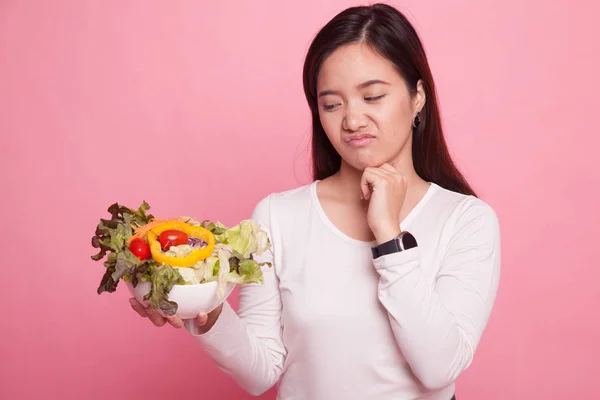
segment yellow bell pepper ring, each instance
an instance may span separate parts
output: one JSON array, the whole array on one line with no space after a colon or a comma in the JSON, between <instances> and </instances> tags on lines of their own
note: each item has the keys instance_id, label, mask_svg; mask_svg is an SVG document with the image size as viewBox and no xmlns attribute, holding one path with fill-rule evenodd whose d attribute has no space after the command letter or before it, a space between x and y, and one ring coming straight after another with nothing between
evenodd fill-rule
<instances>
[{"instance_id":1,"label":"yellow bell pepper ring","mask_svg":"<svg viewBox=\"0 0 600 400\"><path fill-rule=\"evenodd\" d=\"M190 267L212 255L215 245L215 238L213 233L206 229L200 226L193 226L181 221L173 221L161 224L149 231L147 237L152 257L155 261L175 267ZM185 232L190 237L199 239L203 239L207 242L207 246L193 251L192 253L185 257L176 257L168 256L162 251L160 243L157 239L160 234L167 230L179 230Z\"/></svg>"}]
</instances>

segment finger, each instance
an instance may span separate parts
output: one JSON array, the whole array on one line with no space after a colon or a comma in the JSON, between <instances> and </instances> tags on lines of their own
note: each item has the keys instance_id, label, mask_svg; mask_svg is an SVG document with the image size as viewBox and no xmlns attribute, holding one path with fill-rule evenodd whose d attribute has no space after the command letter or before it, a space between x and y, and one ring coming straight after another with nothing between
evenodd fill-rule
<instances>
[{"instance_id":1,"label":"finger","mask_svg":"<svg viewBox=\"0 0 600 400\"><path fill-rule=\"evenodd\" d=\"M146 309L147 314L149 319L151 320L153 324L160 327L166 324L166 319L161 316L157 311L157 310L150 308Z\"/></svg>"},{"instance_id":2,"label":"finger","mask_svg":"<svg viewBox=\"0 0 600 400\"><path fill-rule=\"evenodd\" d=\"M382 169L389 173L387 176L395 181L399 181L403 179L404 177L403 173L400 171L399 162L394 162L391 164L387 164L382 165L381 169Z\"/></svg>"},{"instance_id":3,"label":"finger","mask_svg":"<svg viewBox=\"0 0 600 400\"><path fill-rule=\"evenodd\" d=\"M392 179L394 177L387 171L383 170L380 168L375 168L369 167L365 169L361 178L361 190L362 194L365 199L369 199L373 191L375 191L377 186L382 184Z\"/></svg>"},{"instance_id":4,"label":"finger","mask_svg":"<svg viewBox=\"0 0 600 400\"><path fill-rule=\"evenodd\" d=\"M362 199L368 200L370 198L372 183L373 185L374 176L372 171L371 168L366 168L363 172L360 185L361 195Z\"/></svg>"},{"instance_id":5,"label":"finger","mask_svg":"<svg viewBox=\"0 0 600 400\"><path fill-rule=\"evenodd\" d=\"M394 163L390 164L388 163L386 163L382 165L380 169L393 174L397 174L399 172L397 168L394 165Z\"/></svg>"},{"instance_id":6,"label":"finger","mask_svg":"<svg viewBox=\"0 0 600 400\"><path fill-rule=\"evenodd\" d=\"M205 313L201 313L197 316L196 321L197 325L199 326L203 326L207 323L208 319L208 315Z\"/></svg>"},{"instance_id":7,"label":"finger","mask_svg":"<svg viewBox=\"0 0 600 400\"><path fill-rule=\"evenodd\" d=\"M175 315L173 316L168 316L166 319L171 326L178 329L182 328L184 325L183 320L179 317Z\"/></svg>"},{"instance_id":8,"label":"finger","mask_svg":"<svg viewBox=\"0 0 600 400\"><path fill-rule=\"evenodd\" d=\"M390 175L390 173L396 173L396 171L388 164L383 164L383 165L377 168L373 168L371 172L375 175L380 177L384 179L388 178Z\"/></svg>"},{"instance_id":9,"label":"finger","mask_svg":"<svg viewBox=\"0 0 600 400\"><path fill-rule=\"evenodd\" d=\"M386 179L386 173L382 171L377 168L369 167L365 169L361 178L361 193L364 199L369 199L377 184L379 182Z\"/></svg>"},{"instance_id":10,"label":"finger","mask_svg":"<svg viewBox=\"0 0 600 400\"><path fill-rule=\"evenodd\" d=\"M148 317L146 310L135 298L130 298L129 300L132 308L141 316L145 318Z\"/></svg>"}]
</instances>

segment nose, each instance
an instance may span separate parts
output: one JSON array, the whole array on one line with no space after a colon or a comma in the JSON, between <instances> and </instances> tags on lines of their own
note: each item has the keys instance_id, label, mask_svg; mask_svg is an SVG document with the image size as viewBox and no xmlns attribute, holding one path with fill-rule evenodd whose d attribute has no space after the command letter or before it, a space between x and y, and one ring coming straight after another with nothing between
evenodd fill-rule
<instances>
[{"instance_id":1,"label":"nose","mask_svg":"<svg viewBox=\"0 0 600 400\"><path fill-rule=\"evenodd\" d=\"M348 103L345 109L345 113L344 118L342 122L342 128L347 131L357 131L367 125L368 121L367 117L361 109L359 105Z\"/></svg>"}]
</instances>

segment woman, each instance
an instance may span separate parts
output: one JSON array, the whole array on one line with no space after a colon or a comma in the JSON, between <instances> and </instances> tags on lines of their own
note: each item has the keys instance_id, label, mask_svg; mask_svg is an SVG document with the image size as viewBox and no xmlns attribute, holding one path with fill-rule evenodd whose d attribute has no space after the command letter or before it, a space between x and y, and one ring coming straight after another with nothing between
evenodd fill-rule
<instances>
[{"instance_id":1,"label":"woman","mask_svg":"<svg viewBox=\"0 0 600 400\"><path fill-rule=\"evenodd\" d=\"M450 400L454 394L454 381L469 366L492 309L498 285L500 265L499 225L494 211L478 198L450 159L442 133L434 83L421 42L410 23L394 7L380 4L351 8L339 14L318 33L309 49L304 68L304 89L312 114L314 183L264 198L256 207L252 217L266 229L273 243L272 268L264 270L265 284L241 287L238 314L226 303L213 312L185 322L186 327L215 362L249 392L258 396L278 382L278 399L302 399L431 399ZM162 327L167 319L133 301L133 309ZM185 324L178 317L167 320L177 328Z\"/></svg>"}]
</instances>

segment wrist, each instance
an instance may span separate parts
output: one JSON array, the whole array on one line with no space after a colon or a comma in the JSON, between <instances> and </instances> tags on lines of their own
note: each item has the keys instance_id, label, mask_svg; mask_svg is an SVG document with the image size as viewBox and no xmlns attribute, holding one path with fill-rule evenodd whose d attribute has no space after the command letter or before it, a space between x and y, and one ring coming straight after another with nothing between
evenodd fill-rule
<instances>
[{"instance_id":1,"label":"wrist","mask_svg":"<svg viewBox=\"0 0 600 400\"><path fill-rule=\"evenodd\" d=\"M379 245L387 242L399 236L402 230L398 227L394 227L396 228L389 228L385 230L375 233L374 234L376 241L377 245Z\"/></svg>"}]
</instances>

